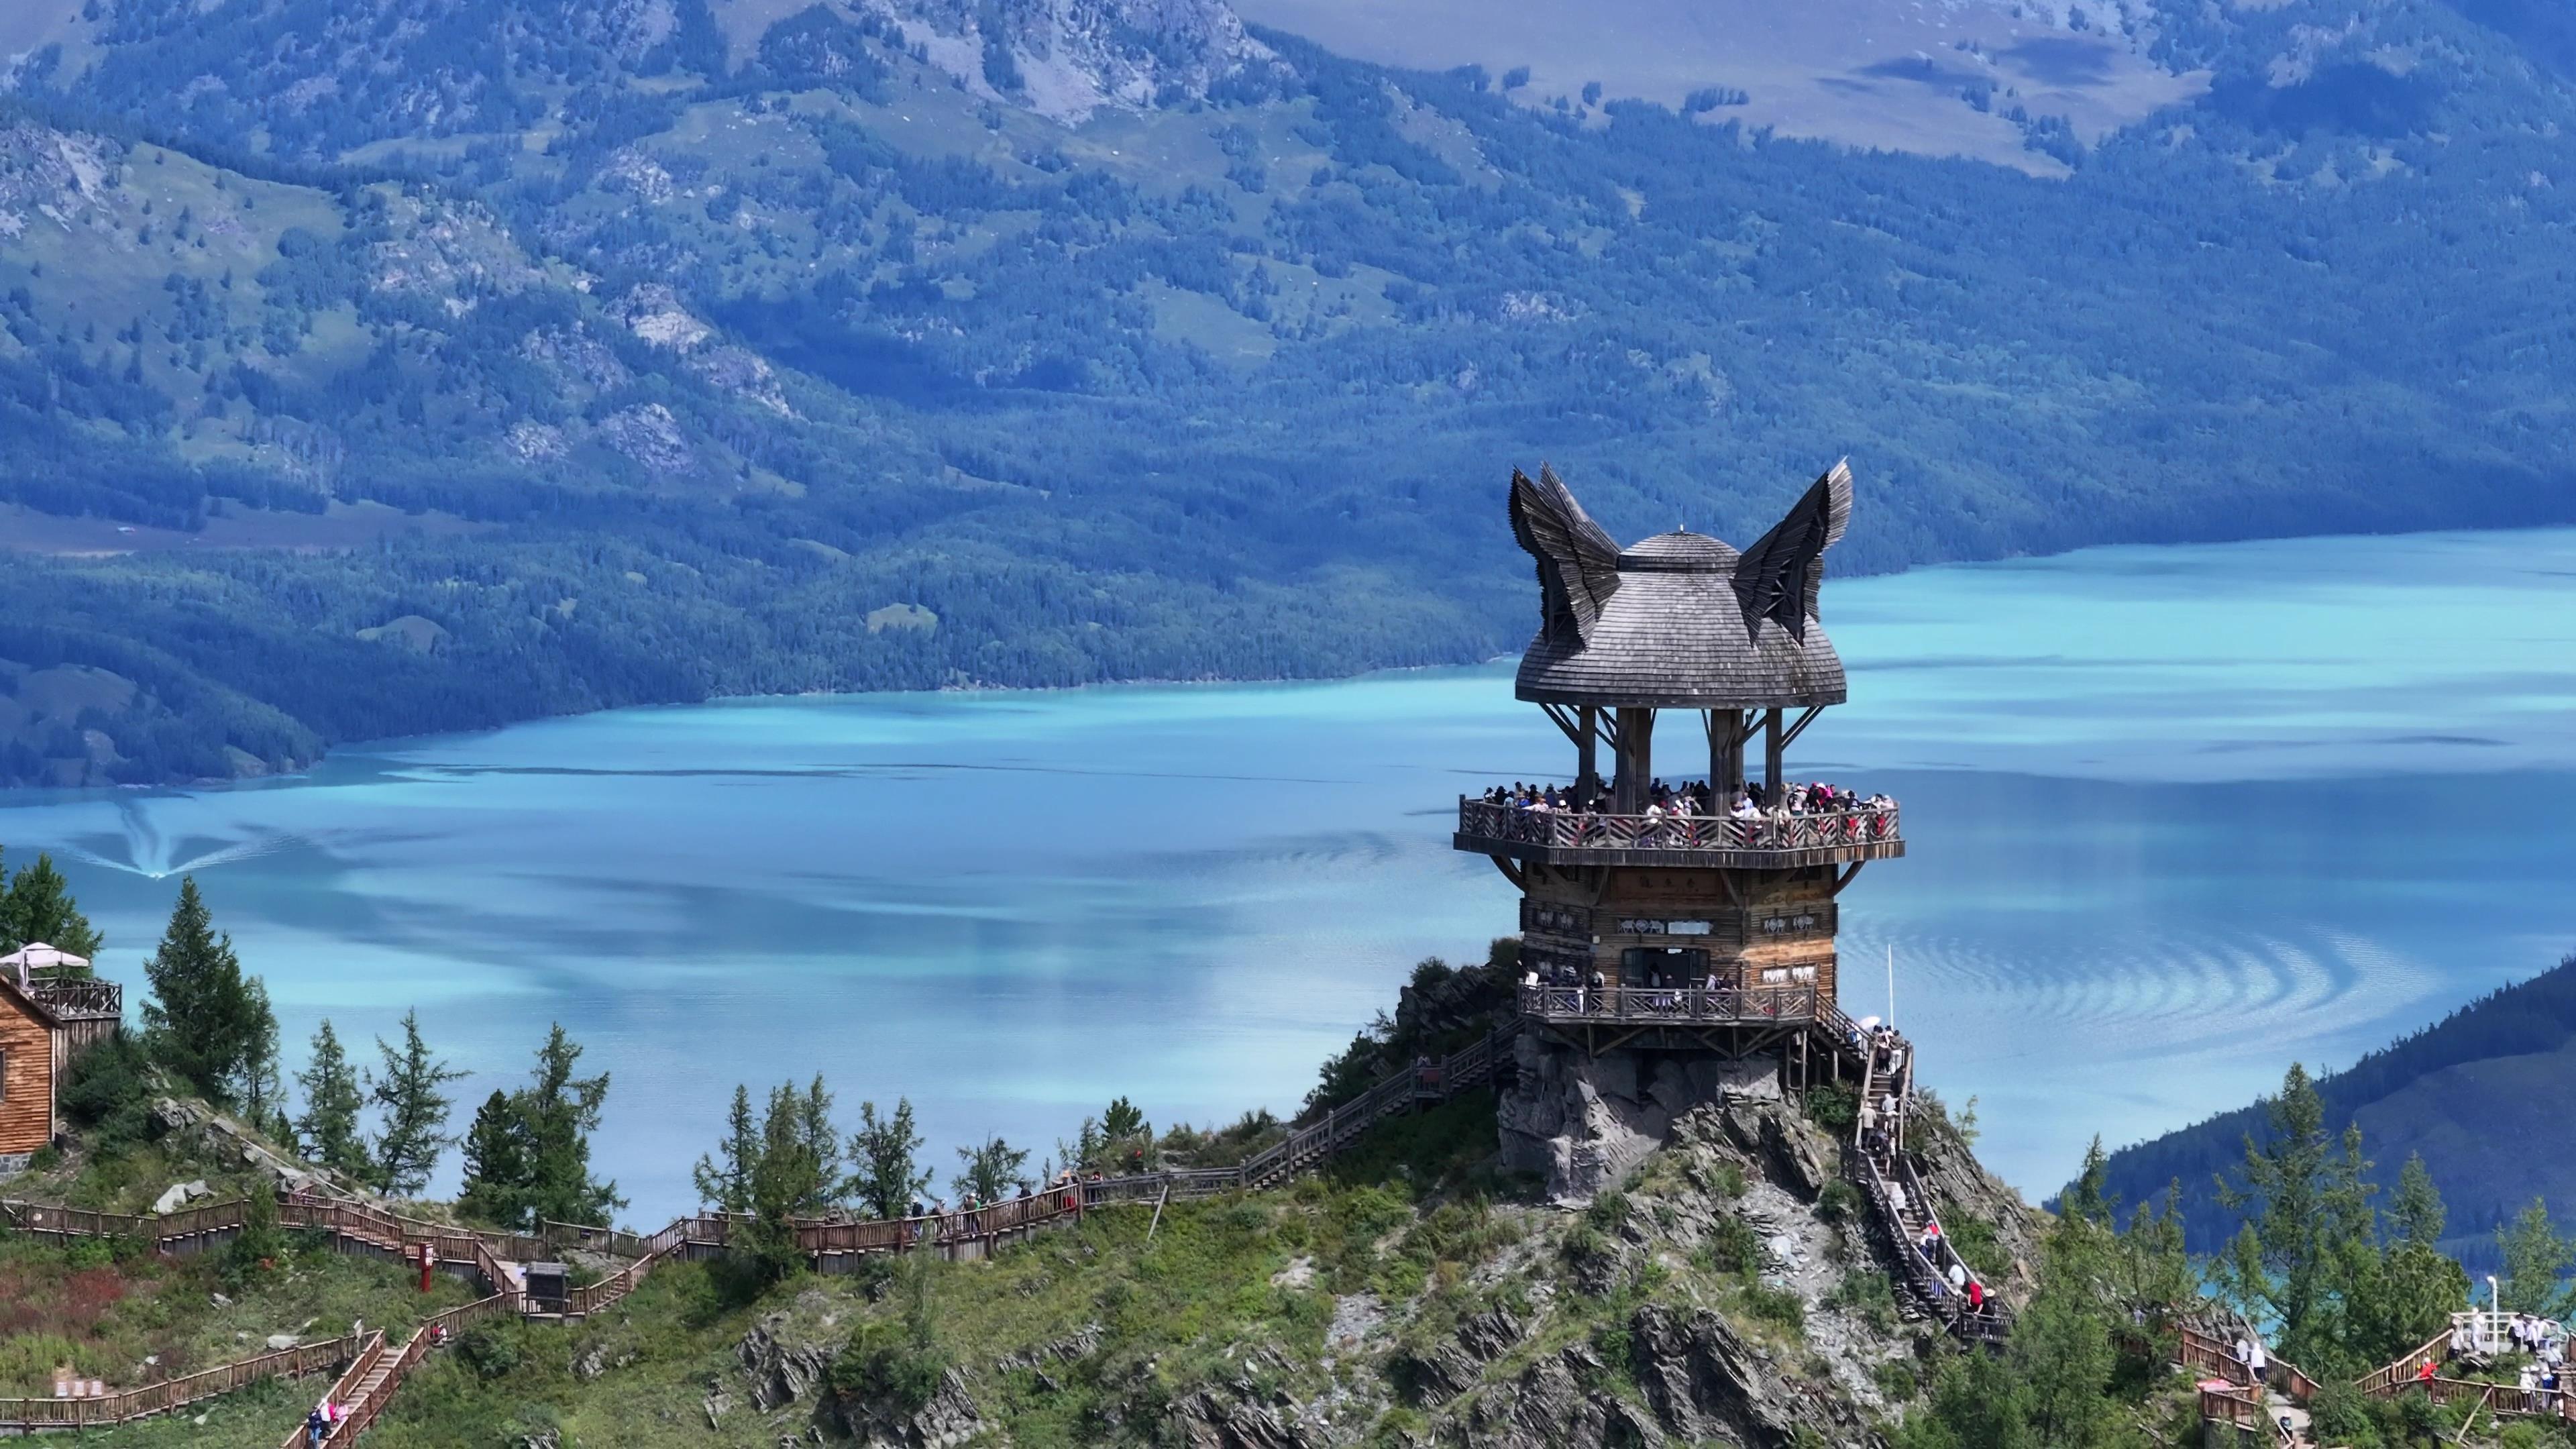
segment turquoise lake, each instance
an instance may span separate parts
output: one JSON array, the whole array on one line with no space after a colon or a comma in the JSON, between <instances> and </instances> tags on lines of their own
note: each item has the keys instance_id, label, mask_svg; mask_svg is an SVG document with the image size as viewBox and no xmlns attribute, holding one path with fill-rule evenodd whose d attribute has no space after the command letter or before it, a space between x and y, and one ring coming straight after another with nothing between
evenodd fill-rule
<instances>
[{"instance_id":1,"label":"turquoise lake","mask_svg":"<svg viewBox=\"0 0 2576 1449\"><path fill-rule=\"evenodd\" d=\"M1420 956L1473 957L1514 923L1513 895L1489 862L1448 849L1455 795L1499 779L1565 777L1571 750L1497 665L1317 683L778 699L630 711L342 749L307 778L217 789L10 795L0 800L0 840L16 863L51 849L110 940L101 967L135 988L182 871L191 873L280 1010L291 1066L323 1015L358 1045L416 1004L432 1044L476 1075L459 1086L457 1129L484 1092L517 1081L550 1020L562 1020L614 1082L597 1154L647 1224L687 1205L689 1163L713 1143L730 1088L825 1072L845 1107L910 1095L944 1164L953 1145L996 1131L1041 1154L1114 1095L1132 1095L1159 1124L1295 1107L1323 1058L1381 1009ZM2295 1060L2335 1065L2576 947L2576 530L2120 549L1829 584L1824 620L1852 670L1852 702L1822 717L1792 752L1792 772L1897 795L1911 856L1868 868L1844 898L1846 1004L1883 1011L1885 953L1894 949L1898 1017L1922 1044L1926 1077L1954 1102L1978 1097L1988 1159L2034 1196L2056 1186L2096 1130L2116 1144L2243 1102Z\"/></svg>"}]
</instances>

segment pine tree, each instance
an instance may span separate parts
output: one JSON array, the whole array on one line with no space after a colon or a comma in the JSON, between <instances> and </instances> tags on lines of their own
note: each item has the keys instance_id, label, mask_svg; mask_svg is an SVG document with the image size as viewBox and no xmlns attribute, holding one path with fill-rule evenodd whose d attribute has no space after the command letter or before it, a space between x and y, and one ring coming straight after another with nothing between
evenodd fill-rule
<instances>
[{"instance_id":1,"label":"pine tree","mask_svg":"<svg viewBox=\"0 0 2576 1449\"><path fill-rule=\"evenodd\" d=\"M233 1097L252 1126L280 1141L292 1141L292 1129L287 1124L279 1054L279 1028L261 977L248 977L243 982L253 1029L243 1061L235 1074Z\"/></svg>"},{"instance_id":2,"label":"pine tree","mask_svg":"<svg viewBox=\"0 0 2576 1449\"><path fill-rule=\"evenodd\" d=\"M701 1202L727 1214L750 1211L750 1186L753 1170L761 1156L761 1140L746 1086L738 1084L729 1110L726 1134L714 1156L702 1156L693 1170L693 1182Z\"/></svg>"},{"instance_id":3,"label":"pine tree","mask_svg":"<svg viewBox=\"0 0 2576 1449\"><path fill-rule=\"evenodd\" d=\"M2564 1317L2570 1306L2566 1280L2571 1269L2576 1269L2576 1244L2557 1233L2544 1200L2535 1197L2515 1218L2509 1227L2498 1229L2494 1237L2504 1270L2501 1288L2507 1311L2536 1313L2551 1318Z\"/></svg>"},{"instance_id":4,"label":"pine tree","mask_svg":"<svg viewBox=\"0 0 2576 1449\"><path fill-rule=\"evenodd\" d=\"M477 1111L463 1143L464 1186L455 1206L462 1215L508 1228L522 1230L530 1226L529 1182L531 1174L524 1114L510 1094L495 1089Z\"/></svg>"},{"instance_id":5,"label":"pine tree","mask_svg":"<svg viewBox=\"0 0 2576 1449\"><path fill-rule=\"evenodd\" d=\"M539 1220L605 1226L613 1209L624 1205L612 1182L594 1181L590 1171L590 1134L598 1128L610 1079L607 1073L580 1079L571 1074L582 1052L557 1023L541 1049L531 1086L512 1099L522 1119L527 1149L527 1197L532 1229Z\"/></svg>"},{"instance_id":6,"label":"pine tree","mask_svg":"<svg viewBox=\"0 0 2576 1449\"><path fill-rule=\"evenodd\" d=\"M295 1126L302 1149L313 1162L362 1181L374 1179L374 1166L360 1133L360 1115L364 1102L356 1072L350 1065L330 1021L325 1018L313 1038L310 1065L295 1077L304 1094L306 1110Z\"/></svg>"},{"instance_id":7,"label":"pine tree","mask_svg":"<svg viewBox=\"0 0 2576 1449\"><path fill-rule=\"evenodd\" d=\"M1023 1173L1029 1152L1012 1148L998 1135L977 1147L956 1149L962 1166L952 1180L952 1189L962 1197L971 1196L982 1203L996 1201L1028 1186Z\"/></svg>"},{"instance_id":8,"label":"pine tree","mask_svg":"<svg viewBox=\"0 0 2576 1449\"><path fill-rule=\"evenodd\" d=\"M452 1102L439 1088L467 1074L433 1058L421 1037L415 1009L403 1018L404 1046L399 1052L380 1038L376 1041L383 1061L383 1076L368 1073L368 1090L382 1114L382 1127L372 1150L379 1183L392 1194L408 1196L425 1187L450 1140L444 1133Z\"/></svg>"},{"instance_id":9,"label":"pine tree","mask_svg":"<svg viewBox=\"0 0 2576 1449\"><path fill-rule=\"evenodd\" d=\"M872 1101L861 1103L862 1128L851 1137L849 1156L857 1170L853 1184L856 1197L876 1218L904 1217L932 1179L932 1173L918 1163L918 1153L927 1141L915 1129L914 1114L907 1098L900 1098L891 1115L881 1119Z\"/></svg>"},{"instance_id":10,"label":"pine tree","mask_svg":"<svg viewBox=\"0 0 2576 1449\"><path fill-rule=\"evenodd\" d=\"M845 1165L842 1138L832 1120L833 1096L819 1072L797 1102L796 1127L799 1144L811 1161L816 1183L810 1201L800 1207L799 1212L816 1213L847 1201L853 1182L843 1171Z\"/></svg>"},{"instance_id":11,"label":"pine tree","mask_svg":"<svg viewBox=\"0 0 2576 1449\"><path fill-rule=\"evenodd\" d=\"M2446 1209L2420 1153L2411 1153L2401 1169L2399 1183L2389 1209L2390 1220L2405 1243L2431 1248L2439 1246L2447 1221Z\"/></svg>"},{"instance_id":12,"label":"pine tree","mask_svg":"<svg viewBox=\"0 0 2576 1449\"><path fill-rule=\"evenodd\" d=\"M253 980L246 983L228 936L218 936L193 878L185 878L165 934L145 970L154 996L142 1007L145 1033L153 1059L210 1101L225 1105L235 1104L264 1034L275 1031L264 993Z\"/></svg>"},{"instance_id":13,"label":"pine tree","mask_svg":"<svg viewBox=\"0 0 2576 1449\"><path fill-rule=\"evenodd\" d=\"M763 1282L774 1282L801 1272L807 1264L796 1240L795 1218L817 1211L827 1201L828 1176L814 1145L809 1117L817 1096L827 1109L829 1100L818 1075L812 1093L800 1093L789 1083L773 1089L762 1122L759 1153L749 1173L749 1220L734 1239L757 1275Z\"/></svg>"},{"instance_id":14,"label":"pine tree","mask_svg":"<svg viewBox=\"0 0 2576 1449\"><path fill-rule=\"evenodd\" d=\"M34 942L43 942L66 952L95 961L104 941L71 899L66 881L47 854L40 853L33 865L22 867L0 895L0 953Z\"/></svg>"},{"instance_id":15,"label":"pine tree","mask_svg":"<svg viewBox=\"0 0 2576 1449\"><path fill-rule=\"evenodd\" d=\"M2117 1217L2117 1205L2106 1196L2107 1160L2100 1137L2097 1133L2090 1142L2077 1178L2064 1195L2061 1206L2067 1215L2101 1226L2110 1226Z\"/></svg>"},{"instance_id":16,"label":"pine tree","mask_svg":"<svg viewBox=\"0 0 2576 1449\"><path fill-rule=\"evenodd\" d=\"M2242 1187L2219 1181L2220 1202L2247 1215L2244 1227L2213 1266L2213 1277L2229 1301L2249 1318L2278 1321L2280 1354L2320 1372L2344 1359L2346 1293L2376 1251L2374 1217L2358 1128L2346 1129L2337 1152L2324 1127L2324 1105L2302 1065L2291 1066L2279 1096L2266 1103L2271 1141L2260 1146L2247 1134Z\"/></svg>"}]
</instances>

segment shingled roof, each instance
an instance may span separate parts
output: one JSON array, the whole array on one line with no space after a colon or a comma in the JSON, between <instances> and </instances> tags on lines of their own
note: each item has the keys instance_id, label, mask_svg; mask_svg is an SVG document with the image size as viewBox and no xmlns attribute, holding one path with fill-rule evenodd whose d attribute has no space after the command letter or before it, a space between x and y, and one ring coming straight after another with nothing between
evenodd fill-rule
<instances>
[{"instance_id":1,"label":"shingled roof","mask_svg":"<svg viewBox=\"0 0 2576 1449\"><path fill-rule=\"evenodd\" d=\"M1742 554L1717 538L1676 530L1618 550L1547 467L1535 483L1515 470L1510 503L1515 535L1537 561L1542 593L1542 627L1524 654L1515 685L1519 699L1557 704L1673 708L1791 708L1841 703L1847 695L1844 671L1815 614L1824 550L1840 537L1850 514L1850 471L1840 464L1818 480L1778 526Z\"/></svg>"}]
</instances>

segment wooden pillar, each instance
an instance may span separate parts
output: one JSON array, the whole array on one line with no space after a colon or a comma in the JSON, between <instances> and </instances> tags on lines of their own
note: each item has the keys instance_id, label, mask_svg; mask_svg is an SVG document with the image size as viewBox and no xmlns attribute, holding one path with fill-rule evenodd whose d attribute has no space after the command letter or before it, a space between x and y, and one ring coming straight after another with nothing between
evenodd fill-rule
<instances>
[{"instance_id":1,"label":"wooden pillar","mask_svg":"<svg viewBox=\"0 0 2576 1449\"><path fill-rule=\"evenodd\" d=\"M1723 793L1717 797L1717 808L1723 810L1732 805L1735 791L1745 782L1744 746L1749 733L1748 717L1743 710L1731 709L1723 712L1721 720L1723 755L1717 767L1723 771Z\"/></svg>"},{"instance_id":2,"label":"wooden pillar","mask_svg":"<svg viewBox=\"0 0 2576 1449\"><path fill-rule=\"evenodd\" d=\"M1615 783L1615 814L1639 814L1644 810L1652 777L1652 755L1651 740L1655 711L1649 708L1619 707L1618 712L1618 777Z\"/></svg>"},{"instance_id":3,"label":"wooden pillar","mask_svg":"<svg viewBox=\"0 0 2576 1449\"><path fill-rule=\"evenodd\" d=\"M1599 729L1599 711L1597 706L1584 705L1578 711L1580 737L1577 793L1587 804L1599 787L1597 752Z\"/></svg>"},{"instance_id":4,"label":"wooden pillar","mask_svg":"<svg viewBox=\"0 0 2576 1449\"><path fill-rule=\"evenodd\" d=\"M1775 708L1767 712L1765 719L1766 768L1765 785L1766 804L1776 806L1785 801L1785 788L1783 762L1783 710Z\"/></svg>"}]
</instances>

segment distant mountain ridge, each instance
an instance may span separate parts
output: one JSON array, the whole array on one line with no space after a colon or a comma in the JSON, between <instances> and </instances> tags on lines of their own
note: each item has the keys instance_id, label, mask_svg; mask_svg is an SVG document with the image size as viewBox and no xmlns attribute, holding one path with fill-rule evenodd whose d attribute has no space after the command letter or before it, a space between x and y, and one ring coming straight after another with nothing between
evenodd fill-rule
<instances>
[{"instance_id":1,"label":"distant mountain ridge","mask_svg":"<svg viewBox=\"0 0 2576 1449\"><path fill-rule=\"evenodd\" d=\"M2544 341L2576 321L2561 258L2575 217L2559 134L2576 127L2545 11L2398 0L2356 18L2325 0L2253 8L2030 6L2022 40L2117 52L2208 84L2115 125L2053 110L2033 72L1957 49L1860 81L2008 124L2021 170L1795 141L1731 123L1727 93L1652 105L1476 68L1408 72L1357 64L1210 0L443 0L125 0L0 21L18 57L0 139L0 525L32 561L0 575L0 660L103 667L134 682L139 711L15 737L0 779L151 780L289 767L332 740L714 693L1310 674L1491 656L1527 637L1526 603L1495 499L1507 465L1547 456L1626 534L1669 525L1757 532L1825 461L1853 454L1862 494L1847 569L2128 541L2568 521L2576 357Z\"/></svg>"},{"instance_id":2,"label":"distant mountain ridge","mask_svg":"<svg viewBox=\"0 0 2576 1449\"><path fill-rule=\"evenodd\" d=\"M2576 955L2544 973L2493 993L2317 1082L2330 1132L2358 1122L2382 1189L2392 1186L2407 1156L2420 1151L2449 1205L2451 1234L2443 1249L2475 1265L2494 1257L2490 1234L2536 1198L2546 1199L2562 1223L2576 1218L2576 1159L2568 1155L2569 1082L2576 1081ZM2257 1102L2110 1154L2107 1183L2128 1202L2163 1201L2170 1183L2181 1184L2187 1240L2194 1252L2216 1251L2236 1230L2236 1217L2216 1203L2214 1178L2241 1168L2245 1135L2264 1138L2264 1106Z\"/></svg>"}]
</instances>

